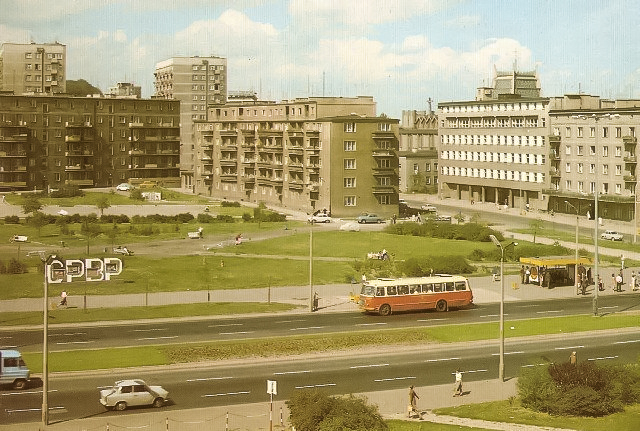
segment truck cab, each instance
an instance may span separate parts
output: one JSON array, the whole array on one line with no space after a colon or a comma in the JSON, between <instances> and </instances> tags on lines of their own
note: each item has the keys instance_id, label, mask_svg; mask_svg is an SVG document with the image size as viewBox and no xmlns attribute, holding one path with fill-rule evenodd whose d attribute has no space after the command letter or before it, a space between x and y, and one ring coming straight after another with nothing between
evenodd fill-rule
<instances>
[{"instance_id":1,"label":"truck cab","mask_svg":"<svg viewBox=\"0 0 640 431\"><path fill-rule=\"evenodd\" d=\"M12 385L14 389L18 389L18 390L26 388L30 378L30 372L21 356L20 352L13 350L0 350L0 385Z\"/></svg>"}]
</instances>

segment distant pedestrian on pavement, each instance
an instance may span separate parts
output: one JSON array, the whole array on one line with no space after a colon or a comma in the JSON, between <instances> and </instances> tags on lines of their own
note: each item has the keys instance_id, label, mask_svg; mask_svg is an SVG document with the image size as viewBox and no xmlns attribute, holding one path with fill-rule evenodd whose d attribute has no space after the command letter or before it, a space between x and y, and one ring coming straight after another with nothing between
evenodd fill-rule
<instances>
[{"instance_id":1,"label":"distant pedestrian on pavement","mask_svg":"<svg viewBox=\"0 0 640 431\"><path fill-rule=\"evenodd\" d=\"M458 368L455 373L455 378L454 395L452 396L461 396L463 395L462 382L462 373Z\"/></svg>"},{"instance_id":2,"label":"distant pedestrian on pavement","mask_svg":"<svg viewBox=\"0 0 640 431\"><path fill-rule=\"evenodd\" d=\"M63 290L61 293L61 300L59 304L59 306L67 306L67 294L66 290Z\"/></svg>"},{"instance_id":3,"label":"distant pedestrian on pavement","mask_svg":"<svg viewBox=\"0 0 640 431\"><path fill-rule=\"evenodd\" d=\"M525 278L525 270L524 265L522 265L520 271L521 280L521 284L524 284Z\"/></svg>"},{"instance_id":4,"label":"distant pedestrian on pavement","mask_svg":"<svg viewBox=\"0 0 640 431\"><path fill-rule=\"evenodd\" d=\"M577 356L576 351L573 351L570 356L570 364L574 366L578 365L577 364Z\"/></svg>"},{"instance_id":5,"label":"distant pedestrian on pavement","mask_svg":"<svg viewBox=\"0 0 640 431\"><path fill-rule=\"evenodd\" d=\"M419 399L419 395L415 392L414 387L412 384L409 389L409 416L410 418L412 413L418 413L417 408L417 401L415 400Z\"/></svg>"},{"instance_id":6,"label":"distant pedestrian on pavement","mask_svg":"<svg viewBox=\"0 0 640 431\"><path fill-rule=\"evenodd\" d=\"M615 277L616 283L616 292L622 292L623 279L621 275L620 274Z\"/></svg>"},{"instance_id":7,"label":"distant pedestrian on pavement","mask_svg":"<svg viewBox=\"0 0 640 431\"><path fill-rule=\"evenodd\" d=\"M528 284L529 282L530 274L530 270L528 265L525 270L525 277L524 284Z\"/></svg>"},{"instance_id":8,"label":"distant pedestrian on pavement","mask_svg":"<svg viewBox=\"0 0 640 431\"><path fill-rule=\"evenodd\" d=\"M612 290L616 291L616 276L613 272L611 275L612 279Z\"/></svg>"},{"instance_id":9,"label":"distant pedestrian on pavement","mask_svg":"<svg viewBox=\"0 0 640 431\"><path fill-rule=\"evenodd\" d=\"M598 287L599 291L603 291L605 290L602 278L599 275L598 278Z\"/></svg>"},{"instance_id":10,"label":"distant pedestrian on pavement","mask_svg":"<svg viewBox=\"0 0 640 431\"><path fill-rule=\"evenodd\" d=\"M630 281L630 285L629 285L631 289L635 289L636 280L636 276L635 271L632 271L631 279Z\"/></svg>"}]
</instances>

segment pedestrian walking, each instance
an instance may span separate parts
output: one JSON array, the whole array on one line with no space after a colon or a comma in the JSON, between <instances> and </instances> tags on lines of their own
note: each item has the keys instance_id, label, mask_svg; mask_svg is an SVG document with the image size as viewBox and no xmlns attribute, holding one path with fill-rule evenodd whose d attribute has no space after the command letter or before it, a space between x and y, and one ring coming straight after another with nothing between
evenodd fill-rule
<instances>
[{"instance_id":1,"label":"pedestrian walking","mask_svg":"<svg viewBox=\"0 0 640 431\"><path fill-rule=\"evenodd\" d=\"M410 418L413 412L414 413L418 413L417 408L417 399L419 399L419 395L415 392L413 384L411 385L409 389L409 399L408 414Z\"/></svg>"},{"instance_id":2,"label":"pedestrian walking","mask_svg":"<svg viewBox=\"0 0 640 431\"><path fill-rule=\"evenodd\" d=\"M525 277L524 284L529 284L530 276L531 274L529 266L527 266L525 270Z\"/></svg>"},{"instance_id":3,"label":"pedestrian walking","mask_svg":"<svg viewBox=\"0 0 640 431\"><path fill-rule=\"evenodd\" d=\"M455 381L454 392L453 396L461 396L463 395L462 382L462 372L458 368L455 373Z\"/></svg>"},{"instance_id":4,"label":"pedestrian walking","mask_svg":"<svg viewBox=\"0 0 640 431\"><path fill-rule=\"evenodd\" d=\"M602 278L599 275L598 278L598 287L599 291L603 291L605 290Z\"/></svg>"},{"instance_id":5,"label":"pedestrian walking","mask_svg":"<svg viewBox=\"0 0 640 431\"><path fill-rule=\"evenodd\" d=\"M521 280L521 284L524 284L525 278L525 270L524 265L522 265L520 271Z\"/></svg>"},{"instance_id":6,"label":"pedestrian walking","mask_svg":"<svg viewBox=\"0 0 640 431\"><path fill-rule=\"evenodd\" d=\"M621 275L619 274L615 277L616 283L616 292L622 292L623 279Z\"/></svg>"},{"instance_id":7,"label":"pedestrian walking","mask_svg":"<svg viewBox=\"0 0 640 431\"><path fill-rule=\"evenodd\" d=\"M616 291L616 276L613 272L611 275L612 279L612 290Z\"/></svg>"},{"instance_id":8,"label":"pedestrian walking","mask_svg":"<svg viewBox=\"0 0 640 431\"><path fill-rule=\"evenodd\" d=\"M66 290L63 290L61 293L61 300L59 304L59 306L67 306L67 294Z\"/></svg>"},{"instance_id":9,"label":"pedestrian walking","mask_svg":"<svg viewBox=\"0 0 640 431\"><path fill-rule=\"evenodd\" d=\"M636 276L635 271L632 271L632 273L629 286L632 290L635 290L636 278Z\"/></svg>"}]
</instances>

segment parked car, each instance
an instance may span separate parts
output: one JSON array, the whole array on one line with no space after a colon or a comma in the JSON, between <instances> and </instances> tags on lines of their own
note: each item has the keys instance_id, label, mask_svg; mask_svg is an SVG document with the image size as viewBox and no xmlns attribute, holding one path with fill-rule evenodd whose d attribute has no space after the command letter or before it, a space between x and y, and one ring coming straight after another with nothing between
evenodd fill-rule
<instances>
[{"instance_id":1,"label":"parked car","mask_svg":"<svg viewBox=\"0 0 640 431\"><path fill-rule=\"evenodd\" d=\"M141 183L140 183L138 187L141 188L153 188L157 187L157 182L155 181L145 181Z\"/></svg>"},{"instance_id":2,"label":"parked car","mask_svg":"<svg viewBox=\"0 0 640 431\"><path fill-rule=\"evenodd\" d=\"M383 223L385 219L375 214L366 213L359 215L356 219L358 223Z\"/></svg>"},{"instance_id":3,"label":"parked car","mask_svg":"<svg viewBox=\"0 0 640 431\"><path fill-rule=\"evenodd\" d=\"M118 246L113 248L113 253L118 254L120 254L130 256L134 254L134 252L126 247L127 246Z\"/></svg>"},{"instance_id":4,"label":"parked car","mask_svg":"<svg viewBox=\"0 0 640 431\"><path fill-rule=\"evenodd\" d=\"M601 234L601 238L605 240L618 241L622 241L624 236L620 233L616 231L611 230L607 230Z\"/></svg>"},{"instance_id":5,"label":"parked car","mask_svg":"<svg viewBox=\"0 0 640 431\"><path fill-rule=\"evenodd\" d=\"M340 226L339 230L342 231L348 231L359 232L360 230L360 226L355 222L351 221L344 224Z\"/></svg>"},{"instance_id":6,"label":"parked car","mask_svg":"<svg viewBox=\"0 0 640 431\"><path fill-rule=\"evenodd\" d=\"M106 408L112 408L119 411L125 410L128 406L138 406L151 405L154 407L161 407L168 401L168 392L160 386L149 386L143 380L135 379L117 381L113 387L100 390L100 403Z\"/></svg>"},{"instance_id":7,"label":"parked car","mask_svg":"<svg viewBox=\"0 0 640 431\"><path fill-rule=\"evenodd\" d=\"M130 184L126 183L122 183L116 186L116 190L121 191L127 191L131 190L131 188Z\"/></svg>"},{"instance_id":8,"label":"parked car","mask_svg":"<svg viewBox=\"0 0 640 431\"><path fill-rule=\"evenodd\" d=\"M437 212L437 208L433 205L429 204L426 204L421 206L421 209L428 212Z\"/></svg>"},{"instance_id":9,"label":"parked car","mask_svg":"<svg viewBox=\"0 0 640 431\"><path fill-rule=\"evenodd\" d=\"M319 213L309 217L308 220L309 223L330 223L332 218L328 215L324 213Z\"/></svg>"}]
</instances>

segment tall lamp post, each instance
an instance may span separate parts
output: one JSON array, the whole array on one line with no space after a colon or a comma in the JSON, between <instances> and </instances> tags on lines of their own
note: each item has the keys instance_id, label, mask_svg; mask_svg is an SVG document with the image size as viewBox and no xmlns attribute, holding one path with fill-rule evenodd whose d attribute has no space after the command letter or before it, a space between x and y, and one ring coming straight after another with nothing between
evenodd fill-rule
<instances>
[{"instance_id":1,"label":"tall lamp post","mask_svg":"<svg viewBox=\"0 0 640 431\"><path fill-rule=\"evenodd\" d=\"M314 313L315 309L314 303L313 280L313 228L314 222L311 218L310 224L309 247L309 287L310 291L309 301L310 299L309 306L309 311Z\"/></svg>"},{"instance_id":2,"label":"tall lamp post","mask_svg":"<svg viewBox=\"0 0 640 431\"><path fill-rule=\"evenodd\" d=\"M595 123L595 152L594 193L594 261L594 278L596 285L592 306L594 315L598 316L598 295L599 267L598 230L599 215L598 206L598 196L599 192L598 187L598 152L599 136L597 124L600 119L605 118L611 119L619 117L619 115L610 113L598 114L593 113L590 117L582 114L572 116L572 118L584 120L593 119Z\"/></svg>"},{"instance_id":3,"label":"tall lamp post","mask_svg":"<svg viewBox=\"0 0 640 431\"><path fill-rule=\"evenodd\" d=\"M565 199L565 204L573 208L576 214L576 221L575 244L576 242L575 249L575 273L574 278L576 290L576 294L579 294L578 270L578 261L579 255L578 257L579 235L579 215L578 210L576 207L566 200ZM596 278L596 291L598 282Z\"/></svg>"},{"instance_id":4,"label":"tall lamp post","mask_svg":"<svg viewBox=\"0 0 640 431\"><path fill-rule=\"evenodd\" d=\"M510 246L517 246L517 242L512 242L505 246L504 247L494 235L489 235L492 242L501 249L500 271L501 289L500 311L499 332L500 344L499 367L499 377L500 381L504 381L504 250Z\"/></svg>"}]
</instances>

